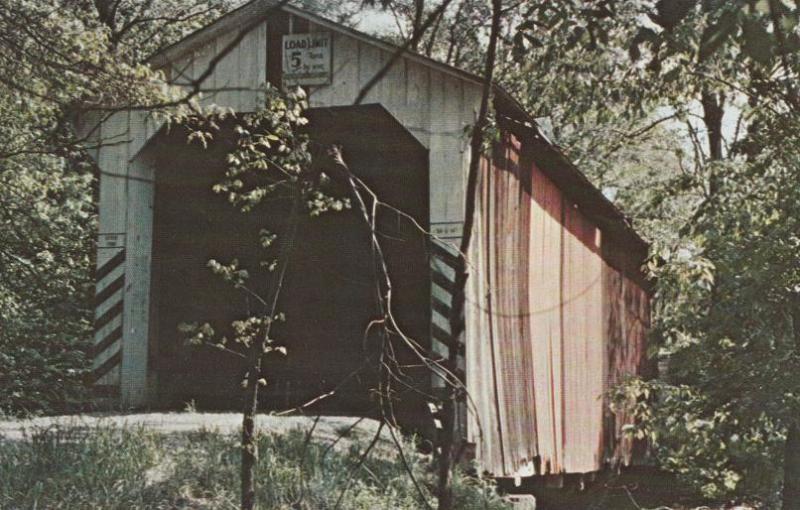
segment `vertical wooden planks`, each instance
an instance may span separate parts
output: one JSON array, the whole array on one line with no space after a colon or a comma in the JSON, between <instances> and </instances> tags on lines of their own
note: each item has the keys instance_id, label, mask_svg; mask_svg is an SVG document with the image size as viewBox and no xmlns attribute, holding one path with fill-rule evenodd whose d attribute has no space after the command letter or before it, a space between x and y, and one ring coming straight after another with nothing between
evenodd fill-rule
<instances>
[{"instance_id":1,"label":"vertical wooden planks","mask_svg":"<svg viewBox=\"0 0 800 510\"><path fill-rule=\"evenodd\" d=\"M310 107L322 107L331 105L331 98L333 91L332 82L333 84L333 77L336 72L333 61L335 50L331 54L331 69L332 77L331 84L316 86L310 86L306 87L308 95L308 99ZM310 33L319 32L325 32L326 30L314 23L309 23L308 30ZM336 47L335 35L332 35L331 45L333 49Z\"/></svg>"},{"instance_id":2,"label":"vertical wooden planks","mask_svg":"<svg viewBox=\"0 0 800 510\"><path fill-rule=\"evenodd\" d=\"M406 102L405 125L424 146L430 147L430 71L428 67L407 59L406 66Z\"/></svg>"},{"instance_id":3,"label":"vertical wooden planks","mask_svg":"<svg viewBox=\"0 0 800 510\"><path fill-rule=\"evenodd\" d=\"M122 333L122 286L126 282L125 270L126 264L125 247L127 178L126 180L129 132L129 112L117 112L105 119L98 131L98 165L101 169L99 201L99 227L97 249L95 316L95 333L92 354L93 384L99 396L112 397L116 394L120 380L119 364L121 359Z\"/></svg>"},{"instance_id":4,"label":"vertical wooden planks","mask_svg":"<svg viewBox=\"0 0 800 510\"><path fill-rule=\"evenodd\" d=\"M382 68L384 61L384 52L375 46L358 41L357 43L359 59L359 68L358 72L359 80L358 89L355 94L374 77ZM375 84L364 99L361 104L367 104L380 102L383 85L382 81Z\"/></svg>"},{"instance_id":5,"label":"vertical wooden planks","mask_svg":"<svg viewBox=\"0 0 800 510\"><path fill-rule=\"evenodd\" d=\"M267 62L268 26L266 21L262 21L257 28L254 35L256 41L254 42L256 51L255 54L255 62L251 63L256 69L256 92L253 99L253 111L262 101L262 94L261 90L267 85Z\"/></svg>"},{"instance_id":6,"label":"vertical wooden planks","mask_svg":"<svg viewBox=\"0 0 800 510\"><path fill-rule=\"evenodd\" d=\"M238 59L238 68L234 74L236 84L241 89L236 107L238 111L248 112L256 110L262 101L261 90L266 82L267 36L267 22L262 22L251 29L239 44Z\"/></svg>"},{"instance_id":7,"label":"vertical wooden planks","mask_svg":"<svg viewBox=\"0 0 800 510\"><path fill-rule=\"evenodd\" d=\"M610 387L621 382L626 376L641 375L646 365L646 338L650 320L649 297L646 291L642 288L622 270L605 263L604 268L604 307L606 315L605 330L606 387ZM609 462L628 464L632 461L634 442L630 437L622 434L622 428L626 425L632 423L633 417L621 412L613 415L606 413L605 453ZM618 246L604 245L602 250L617 260L629 258Z\"/></svg>"},{"instance_id":8,"label":"vertical wooden planks","mask_svg":"<svg viewBox=\"0 0 800 510\"><path fill-rule=\"evenodd\" d=\"M121 402L124 407L140 407L148 403L148 358L149 336L150 289L152 258L152 232L154 189L154 167L146 151L130 162L128 169L127 220L126 226L127 276L125 291L125 301L123 321L125 325L121 371Z\"/></svg>"},{"instance_id":9,"label":"vertical wooden planks","mask_svg":"<svg viewBox=\"0 0 800 510\"><path fill-rule=\"evenodd\" d=\"M446 137L444 133L446 126L444 115L445 93L444 84L437 72L430 70L429 85L429 123L426 127L429 133L430 169L430 204L431 224L452 220L452 213L447 209L448 203L447 195L451 192L452 182L448 182L448 173L446 147Z\"/></svg>"},{"instance_id":10,"label":"vertical wooden planks","mask_svg":"<svg viewBox=\"0 0 800 510\"><path fill-rule=\"evenodd\" d=\"M164 121L157 119L152 113L145 111L131 111L129 122L129 137L128 158L133 159L145 146L153 136L157 133Z\"/></svg>"},{"instance_id":11,"label":"vertical wooden planks","mask_svg":"<svg viewBox=\"0 0 800 510\"><path fill-rule=\"evenodd\" d=\"M533 461L537 453L536 409L533 391L533 350L530 338L530 319L528 301L528 283L531 205L529 169L521 166L521 143L512 136L505 134L494 150L491 159L481 158L475 230L473 239L476 244L470 249L471 301L468 308L472 330L467 330L469 388L475 398L484 399L478 407L483 433L487 443L480 448L482 457L489 463L484 465L496 474L510 475L522 473L533 474Z\"/></svg>"},{"instance_id":12,"label":"vertical wooden planks","mask_svg":"<svg viewBox=\"0 0 800 510\"><path fill-rule=\"evenodd\" d=\"M282 88L282 35L289 33L289 17L286 13L276 12L271 16L266 19L267 27L266 35L267 39L266 78L269 83L278 88Z\"/></svg>"},{"instance_id":13,"label":"vertical wooden planks","mask_svg":"<svg viewBox=\"0 0 800 510\"><path fill-rule=\"evenodd\" d=\"M358 93L360 81L359 45L358 41L343 34L334 32L333 37L333 57L332 69L333 73L332 84L328 87L329 91L320 101L330 106L351 105Z\"/></svg>"},{"instance_id":14,"label":"vertical wooden planks","mask_svg":"<svg viewBox=\"0 0 800 510\"><path fill-rule=\"evenodd\" d=\"M477 189L477 203L475 221L475 228L468 258L470 275L466 298L466 382L469 393L475 407L468 426L468 440L477 444L476 453L477 459L481 466L493 472L501 463L494 405L497 396L494 390L491 339L489 335L490 297L491 284L486 269L487 265L488 221L485 216L488 200L487 175L481 174Z\"/></svg>"},{"instance_id":15,"label":"vertical wooden planks","mask_svg":"<svg viewBox=\"0 0 800 510\"><path fill-rule=\"evenodd\" d=\"M241 106L240 96L243 92L239 90L248 86L247 82L242 80L240 74L243 70L241 66L240 61L248 49L244 40L226 54L216 65L212 81L214 90L213 101L217 106L239 110ZM239 34L234 31L219 36L216 40L215 55L219 55L227 48Z\"/></svg>"},{"instance_id":16,"label":"vertical wooden planks","mask_svg":"<svg viewBox=\"0 0 800 510\"><path fill-rule=\"evenodd\" d=\"M495 161L493 165L493 177L496 183L497 219L498 230L493 240L498 248L496 272L499 274L494 286L497 296L496 307L499 334L502 364L501 380L506 391L504 404L506 415L509 460L506 465L510 472L518 473L528 468L537 452L536 441L535 410L531 404L533 376L528 295L528 272L531 198L530 194L528 170L521 167L521 143L509 133L503 133L500 145L495 150Z\"/></svg>"},{"instance_id":17,"label":"vertical wooden planks","mask_svg":"<svg viewBox=\"0 0 800 510\"><path fill-rule=\"evenodd\" d=\"M194 56L193 52L187 52L185 55L175 61L171 64L170 77L171 83L178 85L186 86L189 85L193 78L194 74Z\"/></svg>"},{"instance_id":18,"label":"vertical wooden planks","mask_svg":"<svg viewBox=\"0 0 800 510\"><path fill-rule=\"evenodd\" d=\"M463 137L462 112L463 89L464 85L463 81L452 76L442 73L441 77L444 87L444 104L442 132L443 136L442 153L444 177L449 184L449 193L445 196L446 200L445 207L449 221L464 221L464 183L463 152L464 148L462 144Z\"/></svg>"},{"instance_id":19,"label":"vertical wooden planks","mask_svg":"<svg viewBox=\"0 0 800 510\"><path fill-rule=\"evenodd\" d=\"M128 112L117 112L106 119L100 128L98 164L101 170L99 205L100 210L99 227L99 235L116 234L124 234L126 222L125 202L127 181L126 174L128 155ZM99 251L98 256L98 266L103 264L111 256Z\"/></svg>"},{"instance_id":20,"label":"vertical wooden planks","mask_svg":"<svg viewBox=\"0 0 800 510\"><path fill-rule=\"evenodd\" d=\"M208 44L197 48L193 53L192 80L198 80L209 69L211 61L216 53L216 39ZM215 72L204 79L200 85L201 94L200 98L200 104L204 106L209 106L215 102Z\"/></svg>"},{"instance_id":21,"label":"vertical wooden planks","mask_svg":"<svg viewBox=\"0 0 800 510\"><path fill-rule=\"evenodd\" d=\"M602 279L603 263L600 253L598 230L573 203L567 202L564 208L564 222L563 301L562 305L564 349L562 353L564 361L565 380L562 397L565 415L564 432L564 469L568 472L593 472L602 462L603 382L604 338L602 311Z\"/></svg>"},{"instance_id":22,"label":"vertical wooden planks","mask_svg":"<svg viewBox=\"0 0 800 510\"><path fill-rule=\"evenodd\" d=\"M628 259L637 255L609 254L601 230L527 157L520 159L516 139L504 135L502 150L494 150L491 168L482 163L475 241L470 253L471 278L467 314L467 384L478 414L471 421L470 438L479 442L478 455L483 467L500 476L528 476L533 474L533 457L539 455L542 474L585 473L600 470L606 461L630 463L634 444L620 437L622 426L630 421L630 416L607 416L604 390L627 375L641 373L649 314L647 294L630 276L609 266L605 258Z\"/></svg>"},{"instance_id":23,"label":"vertical wooden planks","mask_svg":"<svg viewBox=\"0 0 800 510\"><path fill-rule=\"evenodd\" d=\"M407 113L406 94L406 59L400 58L389 68L381 83L375 86L380 86L380 101L387 110L404 126L408 123L409 117ZM382 52L382 62L381 67L387 65L393 55L391 52Z\"/></svg>"},{"instance_id":24,"label":"vertical wooden planks","mask_svg":"<svg viewBox=\"0 0 800 510\"><path fill-rule=\"evenodd\" d=\"M267 79L267 22L265 21L249 29L241 41L231 49L216 64L213 71L204 81L201 87L203 94L202 104L207 106L213 104L236 111L254 111L260 103L261 90ZM209 43L188 53L171 65L171 75L173 83L186 86L196 79L208 69L213 58L219 54L240 35L236 30L223 34Z\"/></svg>"},{"instance_id":25,"label":"vertical wooden planks","mask_svg":"<svg viewBox=\"0 0 800 510\"><path fill-rule=\"evenodd\" d=\"M562 339L560 322L561 284L561 254L562 246L561 215L562 209L561 194L557 187L533 166L530 251L529 294L531 321L531 339L534 353L533 366L536 409L536 429L539 435L538 447L542 462L542 470L546 473L557 473L561 471L562 420L560 399L562 378L560 353Z\"/></svg>"},{"instance_id":26,"label":"vertical wooden planks","mask_svg":"<svg viewBox=\"0 0 800 510\"><path fill-rule=\"evenodd\" d=\"M643 358L648 295L624 273L602 263L599 232L534 165L520 162L516 142L505 140L507 152L489 165L483 162L473 247L470 252L470 277L466 309L466 379L478 413L470 420L469 437L479 443L478 457L497 474L525 473L534 455L541 455L544 470L553 473L594 470L603 460L603 440L614 447L613 458L630 459L631 444L611 440L628 418L604 420L602 389L639 369ZM116 114L102 126L101 141L108 145L96 151L103 172L100 185L100 232L108 247L98 250L95 369L103 373L96 381L106 386L122 385L122 402L127 406L144 406L148 397L148 357L154 169L148 158L147 142L159 126L142 113ZM464 127L475 122L482 86L404 56L371 91L363 103L381 103L430 150L430 222L452 225L463 221L464 190L471 153ZM279 15L255 26L232 52L222 59L203 87L211 93L204 101L248 112L259 104L258 87L268 79L280 83L280 38L288 29L288 17ZM391 51L334 31L332 84L312 90L311 106L350 105L364 85L391 59ZM438 338L450 338L448 315L454 271L447 261L453 254L432 257L432 331L434 349L444 356L448 351ZM179 59L172 67L185 83L203 73L213 55L237 37L234 31ZM524 172L532 172L532 197L525 194Z\"/></svg>"}]
</instances>

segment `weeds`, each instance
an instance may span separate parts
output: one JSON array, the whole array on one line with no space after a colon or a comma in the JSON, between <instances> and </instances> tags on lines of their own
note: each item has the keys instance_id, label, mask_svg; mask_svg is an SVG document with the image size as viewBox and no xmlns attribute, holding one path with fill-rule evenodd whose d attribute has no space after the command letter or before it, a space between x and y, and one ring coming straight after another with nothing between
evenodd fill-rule
<instances>
[{"instance_id":1,"label":"weeds","mask_svg":"<svg viewBox=\"0 0 800 510\"><path fill-rule=\"evenodd\" d=\"M124 428L103 425L91 428L51 428L32 431L23 441L0 442L0 506L3 510L40 509L162 509L225 510L238 508L240 454L237 436L205 430L176 434L160 434L140 428ZM370 438L342 441L330 449L332 439L309 438L306 430L298 428L282 434L261 434L258 439L261 455L257 469L259 509L331 510ZM415 510L422 507L417 492L391 444L377 448L354 474L341 508L345 510ZM498 510L506 508L488 482L457 475L456 480L457 508L465 510ZM434 500L431 491L433 478L428 469L430 458L414 453L408 455L409 466ZM415 449L407 444L406 453Z\"/></svg>"}]
</instances>

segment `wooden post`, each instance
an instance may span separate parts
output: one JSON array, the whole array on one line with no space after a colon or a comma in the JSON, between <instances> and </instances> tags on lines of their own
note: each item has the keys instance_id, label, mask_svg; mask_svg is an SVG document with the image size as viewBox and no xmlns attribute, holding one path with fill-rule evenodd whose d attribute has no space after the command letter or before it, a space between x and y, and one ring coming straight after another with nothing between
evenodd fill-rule
<instances>
[{"instance_id":1,"label":"wooden post","mask_svg":"<svg viewBox=\"0 0 800 510\"><path fill-rule=\"evenodd\" d=\"M153 206L154 198L154 165L145 150L129 163L128 167L126 242L127 261L124 310L124 327L121 375L121 405L126 408L138 408L150 403L149 383L152 379L148 365L148 357L150 322L150 297L152 258Z\"/></svg>"},{"instance_id":2,"label":"wooden post","mask_svg":"<svg viewBox=\"0 0 800 510\"><path fill-rule=\"evenodd\" d=\"M92 142L97 144L96 157L100 169L99 196L99 228L97 250L95 307L95 337L92 351L93 361L92 382L97 404L103 407L141 407L149 403L148 349L150 313L150 288L154 183L154 167L143 147L158 127L143 114L121 111L104 118L99 114L87 115L87 121L78 127L82 132L93 132Z\"/></svg>"},{"instance_id":3,"label":"wooden post","mask_svg":"<svg viewBox=\"0 0 800 510\"><path fill-rule=\"evenodd\" d=\"M125 250L125 215L127 144L118 144L118 140L126 135L127 129L116 115L101 123L101 114L86 114L79 128L82 132L90 133L90 143L96 147L94 155L101 170L99 181L99 226L96 257L94 315L94 340L92 350L92 369L91 382L96 404L100 407L113 407L119 403L120 369L122 352L124 292L126 255Z\"/></svg>"}]
</instances>

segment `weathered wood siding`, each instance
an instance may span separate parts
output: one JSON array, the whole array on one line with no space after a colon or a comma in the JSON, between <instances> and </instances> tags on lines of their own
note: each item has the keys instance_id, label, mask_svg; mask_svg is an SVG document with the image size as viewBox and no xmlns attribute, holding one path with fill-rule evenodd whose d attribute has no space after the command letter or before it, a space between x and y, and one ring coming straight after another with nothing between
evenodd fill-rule
<instances>
[{"instance_id":1,"label":"weathered wood siding","mask_svg":"<svg viewBox=\"0 0 800 510\"><path fill-rule=\"evenodd\" d=\"M150 258L152 238L153 169L148 163L147 150L142 150L147 140L157 129L157 123L145 113L121 111L112 113L91 113L79 120L77 129L84 134L101 170L99 188L99 228L97 246L95 315L95 334L93 352L93 382L98 398L112 398L114 403L128 408L147 404L148 372L148 346Z\"/></svg>"},{"instance_id":2,"label":"weathered wood siding","mask_svg":"<svg viewBox=\"0 0 800 510\"><path fill-rule=\"evenodd\" d=\"M459 244L464 207L464 191L469 161L469 147L465 129L473 123L480 103L481 87L478 83L434 67L418 58L406 56L398 60L363 100L362 104L379 103L386 109L429 150L430 174L430 222L432 231L448 243ZM280 53L267 51L267 41L280 42L280 37L268 37L268 21L249 29L243 40L221 60L203 83L203 103L241 111L251 111L257 106L261 88L269 77L266 72L280 69L280 62L269 62L268 57ZM348 34L333 31L332 79L329 85L309 88L309 103L312 108L352 105L362 89L392 58L393 52ZM178 58L170 73L176 83L186 83L199 77L208 67L208 62L234 38L235 33L220 36L210 43ZM291 16L286 24L298 31L325 32L329 28ZM434 310L433 323L442 337L450 334L445 310ZM434 281L433 294L444 302L450 303L450 291ZM443 278L451 281L454 273L434 260L432 270ZM443 342L434 335L435 350L443 355L447 352Z\"/></svg>"},{"instance_id":3,"label":"weathered wood siding","mask_svg":"<svg viewBox=\"0 0 800 510\"><path fill-rule=\"evenodd\" d=\"M213 71L200 84L200 104L209 105L213 104L239 112L254 111L263 100L262 95L264 85L266 81L267 22L265 21L247 29L240 43L228 48L239 35L238 31L223 33L208 43L178 57L168 69L168 76L173 84L188 87L206 73L210 66L212 59L227 49L223 56L216 64Z\"/></svg>"},{"instance_id":4,"label":"weathered wood siding","mask_svg":"<svg viewBox=\"0 0 800 510\"><path fill-rule=\"evenodd\" d=\"M465 371L473 413L468 429L483 468L498 476L527 475L535 471L555 473L595 471L607 460L630 460L632 445L616 438L627 417L609 416L602 392L627 374L641 372L650 303L636 269L638 254L607 234L625 229L618 214L599 194L576 169L558 170L554 149L540 139L532 150L528 138L508 133L493 156L483 162L478 217L469 261L470 281L466 309L466 358L460 357L457 369ZM146 406L154 395L151 340L155 309L151 301L155 146L161 123L141 112L118 112L102 120L99 129L91 129L98 119L85 118L80 129L100 145L94 152L101 168L95 356L96 388L126 407ZM213 26L168 51L159 62L174 85L190 86L203 75L201 103L245 112L257 109L265 82L280 82L280 37L284 32L331 31L333 38L332 83L308 89L312 108L351 106L363 88L392 57L394 48L311 16L271 12L268 1L247 4L243 15ZM452 246L460 242L465 184L470 157L465 128L474 122L482 90L478 79L417 56L404 55L369 93L363 103L379 103L426 148L429 165L429 227L439 238L431 258L431 335L433 349L444 356L451 333L448 319L454 275ZM545 145L550 149L543 163L533 153ZM238 27L231 20L246 20Z\"/></svg>"},{"instance_id":5,"label":"weathered wood siding","mask_svg":"<svg viewBox=\"0 0 800 510\"><path fill-rule=\"evenodd\" d=\"M476 224L469 260L471 275L466 308L466 335L467 383L474 405L469 428L469 438L477 444L477 454L482 467L497 476L530 476L536 474L586 473L599 470L608 462L631 462L633 443L621 438L621 426L629 422L629 417L610 414L605 391L628 375L642 374L645 369L645 341L649 320L649 296L639 282L640 251L627 248L624 239L611 239L573 199L542 172L525 142L506 131L490 160L482 161Z\"/></svg>"},{"instance_id":6,"label":"weathered wood siding","mask_svg":"<svg viewBox=\"0 0 800 510\"><path fill-rule=\"evenodd\" d=\"M119 286L121 274L125 285L97 306L97 316L106 318L109 307L123 308L120 315L97 330L96 341L101 348L95 356L95 368L101 372L96 384L109 394L119 387L122 406L139 406L148 402L148 388L152 386L148 370L148 330L150 326L150 291L152 246L153 166L149 161L147 145L162 126L161 120L143 112L133 111L104 116L87 116L78 126L83 133L91 133L98 146L94 152L101 169L98 269L119 252L125 253L122 264L114 268L114 273L98 281L98 295L112 282ZM480 84L444 67L434 65L420 57L401 57L361 103L381 103L428 151L430 166L430 228L449 242L458 243L463 212L464 186L469 159L465 128L474 121L480 99ZM270 38L268 19L258 18L268 12L265 5L249 7L256 22L228 30L214 29L198 44L189 44L185 50L168 50L170 61L162 67L173 85L189 87L204 74L199 102L241 112L254 111L262 100L263 87L281 63L270 59L270 44L280 43L279 33ZM338 31L291 14L289 20L276 25L296 31L332 31L333 37L332 84L308 89L310 107L351 106L361 90L394 54L391 47L345 31ZM431 290L443 302L450 303L448 284L453 273L440 263L431 269L440 277ZM440 338L450 334L445 310L441 308L432 315ZM121 248L106 248L102 241L112 234ZM435 351L446 354L444 343L434 339ZM224 52L209 74L211 63Z\"/></svg>"},{"instance_id":7,"label":"weathered wood siding","mask_svg":"<svg viewBox=\"0 0 800 510\"><path fill-rule=\"evenodd\" d=\"M431 66L417 58L405 57L399 59L363 100L363 104L380 103L430 151L431 219L433 224L463 221L463 187L468 161L468 145L464 129L473 123L480 101L481 88L479 84ZM201 86L203 104L231 108L236 111L253 111L258 104L262 88L267 80L267 58L268 23L265 21L249 29L243 40L221 59ZM379 72L392 56L392 52L345 33L333 32L333 76L331 85L309 88L310 107L343 106L352 105L362 88ZM221 35L209 43L180 56L170 68L169 75L174 83L184 85L198 78L208 69L210 61L239 34L235 32ZM312 22L307 22L310 32L324 32L328 29ZM296 26L300 20L295 16L289 25Z\"/></svg>"}]
</instances>

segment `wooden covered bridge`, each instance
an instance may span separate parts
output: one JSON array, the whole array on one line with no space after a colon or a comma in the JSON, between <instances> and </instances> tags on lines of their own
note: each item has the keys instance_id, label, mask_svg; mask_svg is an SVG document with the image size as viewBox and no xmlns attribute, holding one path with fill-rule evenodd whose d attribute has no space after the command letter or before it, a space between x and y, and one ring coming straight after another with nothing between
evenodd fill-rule
<instances>
[{"instance_id":1,"label":"wooden covered bridge","mask_svg":"<svg viewBox=\"0 0 800 510\"><path fill-rule=\"evenodd\" d=\"M397 218L384 220L390 269L397 277L400 322L432 352L445 355L450 347L460 349L459 367L475 406L461 424L483 467L496 476L592 472L608 463L629 460L632 445L618 437L626 418L609 413L604 392L627 374L641 373L645 365L645 338L649 321L648 292L639 269L648 249L619 212L540 131L521 106L498 87L494 99L502 138L481 164L477 218L469 262L470 275L463 331L451 334L448 319L453 278L452 248L462 235L466 175L471 153L464 129L474 123L481 95L481 78L408 51L394 61L396 47L294 7L267 0L254 0L156 55L151 61L177 87L202 78L203 102L242 112L255 111L263 97L263 84L302 85L309 95L310 136L319 142L340 144L352 169L390 203L407 212L436 237L433 242ZM188 144L180 130L168 130L144 111L121 111L101 121L91 111L78 120L79 128L101 142L94 154L101 169L93 384L98 400L127 408L175 405L190 398L219 403L238 395L235 367L222 363L218 354L183 350L177 325L182 322L236 318L245 305L205 269L208 258L226 259L248 250L259 223L244 219L209 189L225 166L224 150L213 145L205 151ZM346 213L307 228L304 253L295 263L284 303L291 349L266 405L285 406L333 388L360 358L364 326L370 319L372 294L364 291L368 250ZM367 402L363 380L338 395L323 412L363 413ZM361 89L390 61L394 63L358 106L352 106ZM405 411L411 420L431 419L412 398ZM436 387L435 377L419 373L420 387Z\"/></svg>"}]
</instances>

